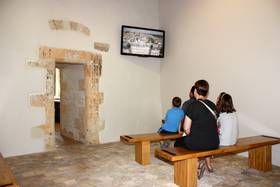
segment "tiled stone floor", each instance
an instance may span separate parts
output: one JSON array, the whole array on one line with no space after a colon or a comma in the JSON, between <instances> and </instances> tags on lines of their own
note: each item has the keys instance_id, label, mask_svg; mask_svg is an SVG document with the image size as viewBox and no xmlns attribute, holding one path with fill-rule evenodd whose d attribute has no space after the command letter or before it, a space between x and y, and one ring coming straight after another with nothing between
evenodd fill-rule
<instances>
[{"instance_id":1,"label":"tiled stone floor","mask_svg":"<svg viewBox=\"0 0 280 187\"><path fill-rule=\"evenodd\" d=\"M173 182L173 166L154 157L152 152L151 164L147 166L138 165L134 160L134 146L124 144L120 142L115 143L93 146L78 144L63 146L59 146L56 151L22 156L12 157L6 159L22 187L118 187L169 187L176 186ZM263 173L252 169L248 169L247 163L247 159L239 156L232 155L215 158L213 164L215 171L211 174L206 172L203 178L198 181L199 186L204 187L208 187L212 186L219 187L231 187L236 186L245 187L280 187L280 167L273 166L272 172ZM152 151L153 150L159 144L152 144Z\"/></svg>"},{"instance_id":2,"label":"tiled stone floor","mask_svg":"<svg viewBox=\"0 0 280 187\"><path fill-rule=\"evenodd\" d=\"M79 142L74 140L70 138L64 137L66 136L61 135L60 130L61 128L60 123L55 123L55 138L56 148L61 148L59 147L63 148L63 147L68 145L79 144Z\"/></svg>"}]
</instances>

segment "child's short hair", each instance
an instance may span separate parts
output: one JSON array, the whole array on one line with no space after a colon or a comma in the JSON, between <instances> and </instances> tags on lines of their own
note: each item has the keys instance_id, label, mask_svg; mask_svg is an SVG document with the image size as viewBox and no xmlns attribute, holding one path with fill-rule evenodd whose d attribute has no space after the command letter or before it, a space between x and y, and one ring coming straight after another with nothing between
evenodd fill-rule
<instances>
[{"instance_id":1,"label":"child's short hair","mask_svg":"<svg viewBox=\"0 0 280 187\"><path fill-rule=\"evenodd\" d=\"M172 99L172 103L173 107L180 107L181 106L181 102L182 102L180 97L175 97Z\"/></svg>"}]
</instances>

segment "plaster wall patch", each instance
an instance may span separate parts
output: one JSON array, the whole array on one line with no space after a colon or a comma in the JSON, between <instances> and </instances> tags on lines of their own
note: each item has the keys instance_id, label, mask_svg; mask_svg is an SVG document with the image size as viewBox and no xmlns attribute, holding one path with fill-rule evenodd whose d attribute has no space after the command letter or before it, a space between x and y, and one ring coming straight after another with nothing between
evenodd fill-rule
<instances>
[{"instance_id":1,"label":"plaster wall patch","mask_svg":"<svg viewBox=\"0 0 280 187\"><path fill-rule=\"evenodd\" d=\"M36 126L38 127L33 127L31 130L31 135L32 139L36 139L44 137L45 133L43 128L40 127L42 126Z\"/></svg>"}]
</instances>

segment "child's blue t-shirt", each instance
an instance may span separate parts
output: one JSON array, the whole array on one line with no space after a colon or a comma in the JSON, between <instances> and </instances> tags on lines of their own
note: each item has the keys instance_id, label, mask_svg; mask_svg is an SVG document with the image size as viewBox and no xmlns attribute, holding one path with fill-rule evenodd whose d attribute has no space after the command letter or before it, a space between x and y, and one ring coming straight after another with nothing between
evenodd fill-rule
<instances>
[{"instance_id":1,"label":"child's blue t-shirt","mask_svg":"<svg viewBox=\"0 0 280 187\"><path fill-rule=\"evenodd\" d=\"M171 132L177 132L178 130L179 125L180 125L182 120L184 117L184 111L180 108L174 107L170 109L166 112L165 122L162 127L163 130Z\"/></svg>"}]
</instances>

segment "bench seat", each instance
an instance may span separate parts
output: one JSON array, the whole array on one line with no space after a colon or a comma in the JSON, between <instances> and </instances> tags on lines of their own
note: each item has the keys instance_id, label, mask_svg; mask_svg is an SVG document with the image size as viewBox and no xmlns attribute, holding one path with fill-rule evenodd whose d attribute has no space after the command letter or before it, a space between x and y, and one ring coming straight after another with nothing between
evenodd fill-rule
<instances>
[{"instance_id":1,"label":"bench seat","mask_svg":"<svg viewBox=\"0 0 280 187\"><path fill-rule=\"evenodd\" d=\"M0 154L0 187L19 187L18 183L17 183L16 179L12 173L9 167L5 162L3 157L1 153Z\"/></svg>"},{"instance_id":2,"label":"bench seat","mask_svg":"<svg viewBox=\"0 0 280 187\"><path fill-rule=\"evenodd\" d=\"M254 168L261 171L270 171L272 168L271 159L271 146L280 143L280 138L273 137L261 135L262 136L257 136L242 138L238 139L236 145L230 146L222 146L215 150L203 151L193 151L178 147L174 148L156 149L155 152L156 157L162 158L166 160L170 161L174 163L174 183L182 187L197 186L197 170L198 158L210 156L215 155L220 155L234 153L238 153L248 151L249 153L248 164L250 168Z\"/></svg>"},{"instance_id":3,"label":"bench seat","mask_svg":"<svg viewBox=\"0 0 280 187\"><path fill-rule=\"evenodd\" d=\"M150 133L148 134L144 134L126 135L120 136L120 140L125 143L130 144L135 144L135 161L142 165L145 165L150 164L150 143L152 142L164 140L171 140L176 139L182 137L182 135L180 134L172 134L154 133Z\"/></svg>"}]
</instances>

